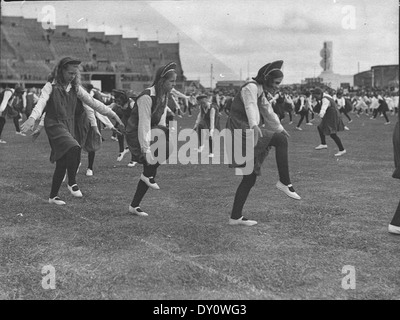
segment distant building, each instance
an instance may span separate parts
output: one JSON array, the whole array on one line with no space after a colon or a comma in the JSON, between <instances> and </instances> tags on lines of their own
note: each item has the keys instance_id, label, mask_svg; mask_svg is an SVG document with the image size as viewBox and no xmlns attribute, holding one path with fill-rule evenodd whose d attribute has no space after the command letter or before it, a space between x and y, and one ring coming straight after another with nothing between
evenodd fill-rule
<instances>
[{"instance_id":1,"label":"distant building","mask_svg":"<svg viewBox=\"0 0 400 320\"><path fill-rule=\"evenodd\" d=\"M354 75L354 87L358 88L369 87L384 88L382 89L393 88L391 89L399 88L399 65L379 65L375 66L372 66L370 70L358 73Z\"/></svg>"},{"instance_id":2,"label":"distant building","mask_svg":"<svg viewBox=\"0 0 400 320\"><path fill-rule=\"evenodd\" d=\"M372 71L370 70L366 71L364 71L354 75L354 86L356 89L361 88L368 87L372 87Z\"/></svg>"}]
</instances>

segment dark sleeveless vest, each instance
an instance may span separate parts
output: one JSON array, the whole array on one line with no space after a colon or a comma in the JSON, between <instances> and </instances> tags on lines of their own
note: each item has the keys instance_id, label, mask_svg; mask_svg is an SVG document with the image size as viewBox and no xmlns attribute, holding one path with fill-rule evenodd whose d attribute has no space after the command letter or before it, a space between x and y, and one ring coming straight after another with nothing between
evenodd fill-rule
<instances>
[{"instance_id":1,"label":"dark sleeveless vest","mask_svg":"<svg viewBox=\"0 0 400 320\"><path fill-rule=\"evenodd\" d=\"M46 117L55 120L61 120L66 121L74 119L75 112L77 104L77 94L73 86L68 93L62 86L57 84L52 84L52 92L44 110L46 113Z\"/></svg>"},{"instance_id":2,"label":"dark sleeveless vest","mask_svg":"<svg viewBox=\"0 0 400 320\"><path fill-rule=\"evenodd\" d=\"M257 82L255 81L249 81L240 87L239 91L236 94L232 101L230 109L231 115L231 117L237 118L247 122L248 124L248 118L246 113L244 104L241 97L241 90L246 86L251 83L257 84ZM259 105L261 104L262 94L257 100L257 104Z\"/></svg>"}]
</instances>

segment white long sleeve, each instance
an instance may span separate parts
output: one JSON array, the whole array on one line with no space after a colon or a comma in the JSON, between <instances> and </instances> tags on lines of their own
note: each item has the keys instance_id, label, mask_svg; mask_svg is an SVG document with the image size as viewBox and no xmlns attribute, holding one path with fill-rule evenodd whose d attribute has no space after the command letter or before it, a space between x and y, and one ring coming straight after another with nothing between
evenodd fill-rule
<instances>
[{"instance_id":1,"label":"white long sleeve","mask_svg":"<svg viewBox=\"0 0 400 320\"><path fill-rule=\"evenodd\" d=\"M46 106L47 102L49 99L52 92L52 86L50 82L47 82L43 88L42 87L41 93L37 102L29 118L33 118L35 120L39 119L42 115L43 111Z\"/></svg>"},{"instance_id":2,"label":"white long sleeve","mask_svg":"<svg viewBox=\"0 0 400 320\"><path fill-rule=\"evenodd\" d=\"M305 102L305 98L302 96L298 99L300 99L300 107L298 111L300 112L304 107Z\"/></svg>"},{"instance_id":3,"label":"white long sleeve","mask_svg":"<svg viewBox=\"0 0 400 320\"><path fill-rule=\"evenodd\" d=\"M216 112L214 108L213 107L210 111L210 130L214 130L215 128L215 116Z\"/></svg>"},{"instance_id":4,"label":"white long sleeve","mask_svg":"<svg viewBox=\"0 0 400 320\"><path fill-rule=\"evenodd\" d=\"M93 127L96 126L97 128L97 123L95 115L95 111L91 108L89 107L85 104L83 104L84 107L91 126Z\"/></svg>"},{"instance_id":5,"label":"white long sleeve","mask_svg":"<svg viewBox=\"0 0 400 320\"><path fill-rule=\"evenodd\" d=\"M258 97L258 88L256 84L252 83L249 84L242 88L241 92L241 96L244 104L245 110L249 123L250 128L251 128L256 125L259 125L260 121L260 115L259 113L257 101Z\"/></svg>"},{"instance_id":6,"label":"white long sleeve","mask_svg":"<svg viewBox=\"0 0 400 320\"><path fill-rule=\"evenodd\" d=\"M141 148L142 152L146 153L150 152L151 132L151 113L152 101L151 97L147 95L142 95L136 102L138 106L138 114L139 118L138 125L138 138Z\"/></svg>"},{"instance_id":7,"label":"white long sleeve","mask_svg":"<svg viewBox=\"0 0 400 320\"><path fill-rule=\"evenodd\" d=\"M85 104L99 113L109 117L113 117L115 116L115 112L110 108L101 102L97 100L90 96L90 95L84 88L80 86L78 89L77 93L77 97Z\"/></svg>"},{"instance_id":8,"label":"white long sleeve","mask_svg":"<svg viewBox=\"0 0 400 320\"><path fill-rule=\"evenodd\" d=\"M7 90L4 94L3 99L0 106L0 114L4 111L13 93L11 91Z\"/></svg>"},{"instance_id":9,"label":"white long sleeve","mask_svg":"<svg viewBox=\"0 0 400 320\"><path fill-rule=\"evenodd\" d=\"M166 107L163 114L162 115L160 120L159 125L166 126L166 122L167 110L168 107Z\"/></svg>"},{"instance_id":10,"label":"white long sleeve","mask_svg":"<svg viewBox=\"0 0 400 320\"><path fill-rule=\"evenodd\" d=\"M322 99L322 104L321 109L319 115L322 119L323 118L326 112L326 111L330 104L330 101L324 96Z\"/></svg>"},{"instance_id":11,"label":"white long sleeve","mask_svg":"<svg viewBox=\"0 0 400 320\"><path fill-rule=\"evenodd\" d=\"M171 91L172 94L178 97L180 97L186 100L187 99L189 99L189 97L183 94L174 88Z\"/></svg>"},{"instance_id":12,"label":"white long sleeve","mask_svg":"<svg viewBox=\"0 0 400 320\"><path fill-rule=\"evenodd\" d=\"M112 122L111 122L109 118L97 112L95 112L95 114L96 118L100 120L106 127L106 128L110 129L114 128L114 126Z\"/></svg>"}]
</instances>

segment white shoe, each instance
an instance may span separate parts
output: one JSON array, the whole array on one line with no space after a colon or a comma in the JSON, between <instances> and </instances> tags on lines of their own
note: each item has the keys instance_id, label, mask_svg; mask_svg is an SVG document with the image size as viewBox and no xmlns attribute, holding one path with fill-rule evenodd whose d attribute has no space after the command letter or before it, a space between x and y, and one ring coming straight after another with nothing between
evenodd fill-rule
<instances>
[{"instance_id":1,"label":"white shoe","mask_svg":"<svg viewBox=\"0 0 400 320\"><path fill-rule=\"evenodd\" d=\"M17 132L15 133L22 136L26 136L26 134L21 132Z\"/></svg>"},{"instance_id":2,"label":"white shoe","mask_svg":"<svg viewBox=\"0 0 400 320\"><path fill-rule=\"evenodd\" d=\"M389 122L383 123L386 125L390 124L390 120Z\"/></svg>"},{"instance_id":3,"label":"white shoe","mask_svg":"<svg viewBox=\"0 0 400 320\"><path fill-rule=\"evenodd\" d=\"M125 155L125 154L129 152L129 148L125 148L123 152L119 153L119 155L117 159L118 162L122 161Z\"/></svg>"},{"instance_id":4,"label":"white shoe","mask_svg":"<svg viewBox=\"0 0 400 320\"><path fill-rule=\"evenodd\" d=\"M314 125L310 122L306 123L306 125L312 126Z\"/></svg>"},{"instance_id":5,"label":"white shoe","mask_svg":"<svg viewBox=\"0 0 400 320\"><path fill-rule=\"evenodd\" d=\"M204 145L203 145L201 146L197 149L198 152L201 153L204 149Z\"/></svg>"},{"instance_id":6,"label":"white shoe","mask_svg":"<svg viewBox=\"0 0 400 320\"><path fill-rule=\"evenodd\" d=\"M345 131L346 130L351 130L346 126L344 126Z\"/></svg>"},{"instance_id":7,"label":"white shoe","mask_svg":"<svg viewBox=\"0 0 400 320\"><path fill-rule=\"evenodd\" d=\"M211 152L208 157L211 158L215 157L214 156L213 152L212 154Z\"/></svg>"},{"instance_id":8,"label":"white shoe","mask_svg":"<svg viewBox=\"0 0 400 320\"><path fill-rule=\"evenodd\" d=\"M388 232L394 234L400 234L400 227L389 224L388 228Z\"/></svg>"},{"instance_id":9,"label":"white shoe","mask_svg":"<svg viewBox=\"0 0 400 320\"><path fill-rule=\"evenodd\" d=\"M315 148L316 150L327 149L328 148L326 144L324 145L325 144L321 144L316 147Z\"/></svg>"},{"instance_id":10,"label":"white shoe","mask_svg":"<svg viewBox=\"0 0 400 320\"><path fill-rule=\"evenodd\" d=\"M92 170L88 168L86 172L86 176L93 176L93 171Z\"/></svg>"},{"instance_id":11,"label":"white shoe","mask_svg":"<svg viewBox=\"0 0 400 320\"><path fill-rule=\"evenodd\" d=\"M287 186L282 183L279 180L276 185L277 188L282 191L288 196L294 199L298 200L302 199L301 198L294 190L293 186L290 184Z\"/></svg>"},{"instance_id":12,"label":"white shoe","mask_svg":"<svg viewBox=\"0 0 400 320\"><path fill-rule=\"evenodd\" d=\"M118 138L113 136L111 136L111 140L118 141Z\"/></svg>"},{"instance_id":13,"label":"white shoe","mask_svg":"<svg viewBox=\"0 0 400 320\"><path fill-rule=\"evenodd\" d=\"M349 123L352 123L353 121L354 120L349 120L348 124Z\"/></svg>"},{"instance_id":14,"label":"white shoe","mask_svg":"<svg viewBox=\"0 0 400 320\"><path fill-rule=\"evenodd\" d=\"M75 184L72 186L67 185L68 188L72 195L76 197L81 197L83 196L77 184Z\"/></svg>"},{"instance_id":15,"label":"white shoe","mask_svg":"<svg viewBox=\"0 0 400 320\"><path fill-rule=\"evenodd\" d=\"M130 167L134 167L137 163L138 162L130 161L127 166Z\"/></svg>"},{"instance_id":16,"label":"white shoe","mask_svg":"<svg viewBox=\"0 0 400 320\"><path fill-rule=\"evenodd\" d=\"M343 151L339 151L339 152L335 154L336 157L344 155L346 152L346 150L341 150Z\"/></svg>"},{"instance_id":17,"label":"white shoe","mask_svg":"<svg viewBox=\"0 0 400 320\"><path fill-rule=\"evenodd\" d=\"M302 128L298 127L297 127L295 129L300 131L304 130Z\"/></svg>"},{"instance_id":18,"label":"white shoe","mask_svg":"<svg viewBox=\"0 0 400 320\"><path fill-rule=\"evenodd\" d=\"M64 205L67 203L63 201L57 196L53 198L49 198L49 203L51 204Z\"/></svg>"},{"instance_id":19,"label":"white shoe","mask_svg":"<svg viewBox=\"0 0 400 320\"><path fill-rule=\"evenodd\" d=\"M290 121L289 124L292 124L293 122L294 121Z\"/></svg>"},{"instance_id":20,"label":"white shoe","mask_svg":"<svg viewBox=\"0 0 400 320\"><path fill-rule=\"evenodd\" d=\"M154 190L159 190L160 188L158 184L156 183L153 177L148 177L144 176L144 175L142 172L140 179L144 182L151 188L156 189Z\"/></svg>"},{"instance_id":21,"label":"white shoe","mask_svg":"<svg viewBox=\"0 0 400 320\"><path fill-rule=\"evenodd\" d=\"M2 144L6 144L7 142L1 139L0 140L1 145Z\"/></svg>"},{"instance_id":22,"label":"white shoe","mask_svg":"<svg viewBox=\"0 0 400 320\"><path fill-rule=\"evenodd\" d=\"M135 207L135 208L130 205L128 210L130 214L131 213L139 216L148 216L148 214L142 210L141 209L140 207Z\"/></svg>"},{"instance_id":23,"label":"white shoe","mask_svg":"<svg viewBox=\"0 0 400 320\"><path fill-rule=\"evenodd\" d=\"M257 224L257 221L253 220L249 220L245 218L242 215L242 217L238 219L234 219L230 218L229 221L229 225L237 225L252 226Z\"/></svg>"}]
</instances>

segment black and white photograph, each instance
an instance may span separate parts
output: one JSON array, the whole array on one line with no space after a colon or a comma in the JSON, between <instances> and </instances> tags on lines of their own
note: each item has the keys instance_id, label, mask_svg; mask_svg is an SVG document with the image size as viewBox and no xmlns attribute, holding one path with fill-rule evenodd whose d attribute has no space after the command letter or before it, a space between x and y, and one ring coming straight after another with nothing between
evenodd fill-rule
<instances>
[{"instance_id":1,"label":"black and white photograph","mask_svg":"<svg viewBox=\"0 0 400 320\"><path fill-rule=\"evenodd\" d=\"M1 1L0 107L0 300L131 300L143 319L217 317L259 318L260 302L290 300L400 300L400 206L399 1L362 0L195 0Z\"/></svg>"}]
</instances>

